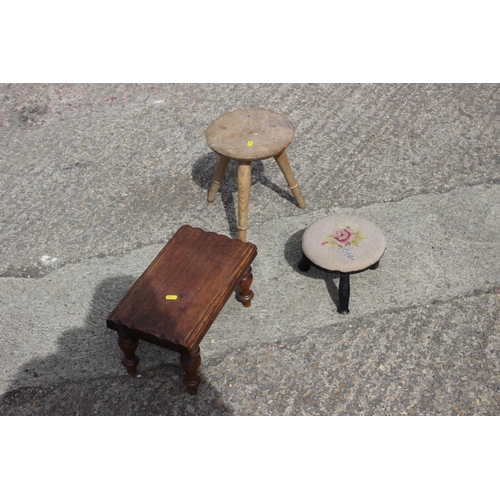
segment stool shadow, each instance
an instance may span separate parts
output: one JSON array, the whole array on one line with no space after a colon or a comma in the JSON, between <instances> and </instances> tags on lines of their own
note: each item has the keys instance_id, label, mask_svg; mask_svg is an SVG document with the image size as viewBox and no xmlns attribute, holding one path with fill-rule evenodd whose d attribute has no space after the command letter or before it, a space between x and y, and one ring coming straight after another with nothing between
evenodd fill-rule
<instances>
[{"instance_id":1,"label":"stool shadow","mask_svg":"<svg viewBox=\"0 0 500 500\"><path fill-rule=\"evenodd\" d=\"M141 361L138 367L139 380L127 375L121 361L123 354L117 344L117 333L106 326L106 318L134 283L136 278L125 275L104 279L95 289L84 326L65 331L58 339L57 352L44 358L34 358L20 367L10 390L0 397L0 414L26 415L26 406L16 402L23 400L23 394L29 395L37 387L38 405L28 414L47 415L179 415L189 414L198 415L232 415L232 411L222 400L220 393L204 380L202 367L199 372L202 381L197 396L189 396L183 385L184 372L179 362L179 354L140 340L137 352L141 360L154 359L154 367L141 370ZM117 376L115 367L123 371L123 376ZM16 405L25 412L16 412ZM111 374L108 367L113 367Z\"/></svg>"},{"instance_id":2,"label":"stool shadow","mask_svg":"<svg viewBox=\"0 0 500 500\"><path fill-rule=\"evenodd\" d=\"M323 279L330 296L337 309L339 306L339 292L334 280L340 278L338 273L320 269L311 263L310 271L304 272L297 267L302 255L302 236L306 228L304 228L293 234L286 242L284 246L284 257L293 270L302 275L314 279Z\"/></svg>"},{"instance_id":3,"label":"stool shadow","mask_svg":"<svg viewBox=\"0 0 500 500\"><path fill-rule=\"evenodd\" d=\"M225 211L230 233L232 238L238 237L237 208L235 201L235 195L238 191L237 172L238 162L231 160L228 166L222 182L219 188L219 191ZM192 179L202 188L206 191L207 195L212 183L219 157L216 153L210 152L198 159L195 163L192 170ZM281 197L292 203L296 204L295 198L286 190L278 186L264 175L264 165L262 161L252 162L251 177L251 186L259 183L276 193Z\"/></svg>"}]
</instances>

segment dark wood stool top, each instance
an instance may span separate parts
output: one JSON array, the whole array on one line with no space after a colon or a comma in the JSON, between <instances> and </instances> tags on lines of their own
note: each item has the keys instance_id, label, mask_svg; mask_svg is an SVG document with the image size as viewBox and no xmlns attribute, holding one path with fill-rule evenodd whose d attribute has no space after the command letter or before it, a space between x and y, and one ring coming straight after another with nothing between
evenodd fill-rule
<instances>
[{"instance_id":1,"label":"dark wood stool top","mask_svg":"<svg viewBox=\"0 0 500 500\"><path fill-rule=\"evenodd\" d=\"M252 281L251 264L258 252L255 245L185 225L180 228L107 318L107 327L118 332L118 344L124 354L122 362L131 376L135 374L139 359L135 354L139 339L181 353L180 363L186 373L184 384L191 395L196 395L200 379L197 373L201 360L199 344L222 308L234 290L239 287L236 298L246 307L250 307L253 293L250 289Z\"/></svg>"},{"instance_id":2,"label":"dark wood stool top","mask_svg":"<svg viewBox=\"0 0 500 500\"><path fill-rule=\"evenodd\" d=\"M243 109L228 113L214 120L209 126L206 132L206 138L208 146L217 153L226 157L237 160L247 160L252 161L261 160L277 156L289 146L293 140L295 131L292 123L285 117L278 113L260 109Z\"/></svg>"},{"instance_id":3,"label":"dark wood stool top","mask_svg":"<svg viewBox=\"0 0 500 500\"><path fill-rule=\"evenodd\" d=\"M257 254L257 249L255 245L185 225L181 227L107 318L107 327L118 331L123 327L155 343L164 343L170 348L180 352L192 350L201 340Z\"/></svg>"}]
</instances>

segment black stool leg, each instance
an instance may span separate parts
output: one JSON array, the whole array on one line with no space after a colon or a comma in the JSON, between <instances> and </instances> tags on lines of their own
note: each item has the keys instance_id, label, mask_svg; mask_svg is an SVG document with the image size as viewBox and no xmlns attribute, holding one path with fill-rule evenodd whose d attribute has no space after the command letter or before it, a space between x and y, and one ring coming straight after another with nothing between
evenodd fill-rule
<instances>
[{"instance_id":1,"label":"black stool leg","mask_svg":"<svg viewBox=\"0 0 500 500\"><path fill-rule=\"evenodd\" d=\"M311 266L310 260L306 257L304 253L302 253L302 257L299 263L298 262L298 267L300 271L306 272L310 270L310 264Z\"/></svg>"},{"instance_id":2,"label":"black stool leg","mask_svg":"<svg viewBox=\"0 0 500 500\"><path fill-rule=\"evenodd\" d=\"M349 303L350 289L350 277L349 273L340 273L339 294L339 303L338 312L345 315L349 313L349 309L348 307Z\"/></svg>"},{"instance_id":3,"label":"black stool leg","mask_svg":"<svg viewBox=\"0 0 500 500\"><path fill-rule=\"evenodd\" d=\"M370 267L371 270L375 270L379 267L380 261L377 262L371 266Z\"/></svg>"}]
</instances>

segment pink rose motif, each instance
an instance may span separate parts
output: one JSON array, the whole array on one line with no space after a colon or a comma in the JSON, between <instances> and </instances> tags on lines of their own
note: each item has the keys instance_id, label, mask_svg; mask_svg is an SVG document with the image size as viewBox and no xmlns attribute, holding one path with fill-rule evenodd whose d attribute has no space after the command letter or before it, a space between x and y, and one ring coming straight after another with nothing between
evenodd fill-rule
<instances>
[{"instance_id":1,"label":"pink rose motif","mask_svg":"<svg viewBox=\"0 0 500 500\"><path fill-rule=\"evenodd\" d=\"M344 228L338 229L332 233L333 239L341 246L348 245L356 239L356 234L349 226Z\"/></svg>"}]
</instances>

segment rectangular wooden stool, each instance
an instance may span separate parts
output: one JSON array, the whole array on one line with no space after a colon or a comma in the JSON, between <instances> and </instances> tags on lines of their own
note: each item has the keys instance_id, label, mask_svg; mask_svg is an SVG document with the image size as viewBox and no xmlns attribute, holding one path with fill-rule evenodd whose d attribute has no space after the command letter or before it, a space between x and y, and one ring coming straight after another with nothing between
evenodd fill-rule
<instances>
[{"instance_id":1,"label":"rectangular wooden stool","mask_svg":"<svg viewBox=\"0 0 500 500\"><path fill-rule=\"evenodd\" d=\"M139 359L135 354L139 339L181 353L180 362L186 373L184 383L190 395L195 395L200 381L197 372L201 362L199 344L234 290L238 287L236 298L246 307L250 307L253 293L250 289L252 281L251 265L257 254L257 246L249 243L184 225L175 234L107 318L107 327L118 332L118 343L124 354L122 362L129 374L135 375Z\"/></svg>"}]
</instances>

